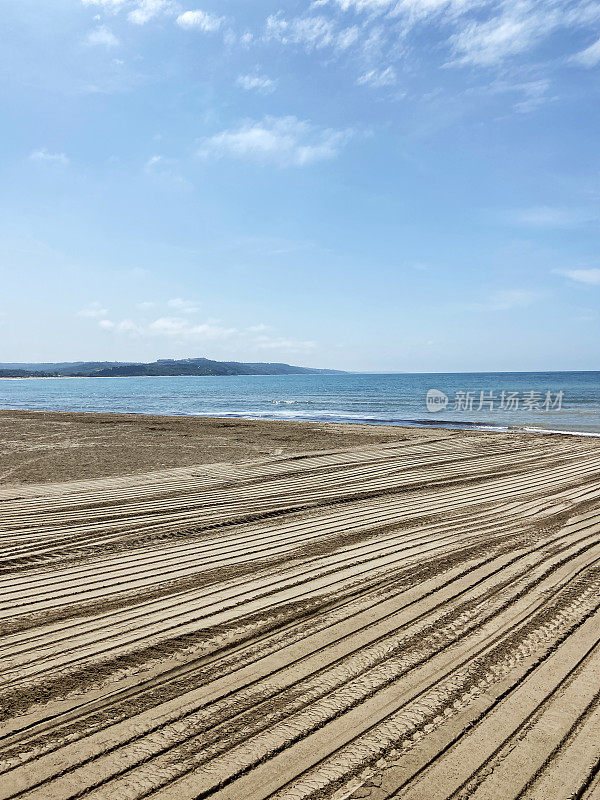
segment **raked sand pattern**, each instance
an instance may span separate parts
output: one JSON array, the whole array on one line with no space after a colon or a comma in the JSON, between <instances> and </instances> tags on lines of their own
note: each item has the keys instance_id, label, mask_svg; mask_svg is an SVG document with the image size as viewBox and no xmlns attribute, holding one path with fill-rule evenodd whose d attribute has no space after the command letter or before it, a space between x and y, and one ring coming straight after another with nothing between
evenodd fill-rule
<instances>
[{"instance_id":1,"label":"raked sand pattern","mask_svg":"<svg viewBox=\"0 0 600 800\"><path fill-rule=\"evenodd\" d=\"M600 798L600 442L589 438L441 432L418 439L321 452L167 470L141 475L0 490L0 578L1 656L0 800L198 800L302 800L360 798L375 800L558 800Z\"/></svg>"}]
</instances>

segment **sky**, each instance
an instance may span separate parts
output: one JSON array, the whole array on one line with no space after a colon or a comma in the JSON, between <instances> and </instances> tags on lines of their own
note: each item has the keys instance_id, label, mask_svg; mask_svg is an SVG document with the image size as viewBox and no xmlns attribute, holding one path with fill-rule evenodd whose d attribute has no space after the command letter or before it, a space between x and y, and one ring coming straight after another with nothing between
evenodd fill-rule
<instances>
[{"instance_id":1,"label":"sky","mask_svg":"<svg viewBox=\"0 0 600 800\"><path fill-rule=\"evenodd\" d=\"M0 22L3 44L0 54L0 361L129 360L199 357L247 361L274 361L351 370L396 372L600 369L600 0L226 0L4 0Z\"/></svg>"}]
</instances>

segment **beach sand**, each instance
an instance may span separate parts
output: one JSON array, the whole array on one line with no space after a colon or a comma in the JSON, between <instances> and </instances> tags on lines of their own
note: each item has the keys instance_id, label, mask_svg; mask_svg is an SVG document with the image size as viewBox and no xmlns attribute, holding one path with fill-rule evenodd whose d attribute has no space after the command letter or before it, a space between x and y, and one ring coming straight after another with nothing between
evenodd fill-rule
<instances>
[{"instance_id":1,"label":"beach sand","mask_svg":"<svg viewBox=\"0 0 600 800\"><path fill-rule=\"evenodd\" d=\"M424 438L425 432L402 428L364 425L324 424L197 417L0 410L0 486L124 475L171 467L220 462L232 462L272 455L295 454L300 452ZM438 438L441 434L433 430L430 435Z\"/></svg>"},{"instance_id":2,"label":"beach sand","mask_svg":"<svg viewBox=\"0 0 600 800\"><path fill-rule=\"evenodd\" d=\"M0 799L53 800L197 800L347 800L467 800L600 799L600 440L588 438L288 422L0 411L0 607L2 679L0 686Z\"/></svg>"}]
</instances>

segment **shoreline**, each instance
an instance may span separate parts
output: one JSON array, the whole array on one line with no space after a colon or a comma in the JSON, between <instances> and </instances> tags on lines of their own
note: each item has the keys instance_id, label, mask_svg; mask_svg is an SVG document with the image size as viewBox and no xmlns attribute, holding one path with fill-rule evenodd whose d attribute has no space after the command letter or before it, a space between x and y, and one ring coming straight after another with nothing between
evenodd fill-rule
<instances>
[{"instance_id":1,"label":"shoreline","mask_svg":"<svg viewBox=\"0 0 600 800\"><path fill-rule=\"evenodd\" d=\"M342 450L400 443L412 444L457 439L467 442L509 440L528 446L534 441L559 442L568 439L574 442L590 441L598 437L559 432L542 435L538 432L469 426L462 428L431 425L400 425L353 422L251 419L227 416L158 415L137 413L52 411L19 409L2 409L0 413L0 487L54 483L142 474L149 472L211 464L237 464L264 459L283 458L318 452L330 453Z\"/></svg>"},{"instance_id":2,"label":"shoreline","mask_svg":"<svg viewBox=\"0 0 600 800\"><path fill-rule=\"evenodd\" d=\"M589 438L600 438L600 431L583 431L579 430L539 427L526 424L522 426L510 425L501 425L485 421L459 421L439 419L417 419L379 420L375 418L359 417L353 420L342 414L337 415L333 412L324 412L330 414L329 418L311 418L310 414L284 417L266 412L245 412L241 411L184 413L176 412L169 414L144 411L96 410L85 411L68 409L38 409L18 407L0 407L0 414L19 412L42 414L65 414L106 415L142 417L163 417L167 419L213 420L237 420L249 422L288 423L300 423L312 425L333 425L366 426L370 428L380 428L467 431L473 431L493 433L568 436L577 436Z\"/></svg>"}]
</instances>

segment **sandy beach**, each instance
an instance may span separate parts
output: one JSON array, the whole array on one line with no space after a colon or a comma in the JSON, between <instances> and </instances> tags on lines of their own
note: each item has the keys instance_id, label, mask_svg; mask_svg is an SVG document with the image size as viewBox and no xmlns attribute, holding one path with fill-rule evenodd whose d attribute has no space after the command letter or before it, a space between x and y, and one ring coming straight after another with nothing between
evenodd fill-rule
<instances>
[{"instance_id":1,"label":"sandy beach","mask_svg":"<svg viewBox=\"0 0 600 800\"><path fill-rule=\"evenodd\" d=\"M582 437L350 425L155 416L4 411L0 413L0 615L2 674L0 689L0 800L142 800L268 800L468 800L600 799L600 440Z\"/></svg>"}]
</instances>

